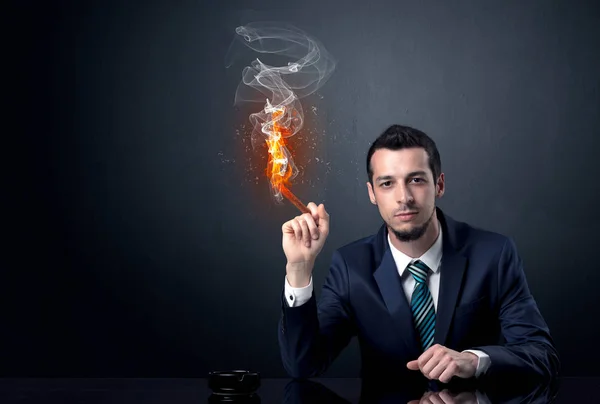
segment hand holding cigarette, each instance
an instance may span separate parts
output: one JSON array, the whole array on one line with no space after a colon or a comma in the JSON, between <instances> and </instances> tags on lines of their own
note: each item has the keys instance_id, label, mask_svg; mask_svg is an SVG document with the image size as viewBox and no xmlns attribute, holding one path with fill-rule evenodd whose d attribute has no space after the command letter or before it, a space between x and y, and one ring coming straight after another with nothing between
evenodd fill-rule
<instances>
[{"instance_id":1,"label":"hand holding cigarette","mask_svg":"<svg viewBox=\"0 0 600 404\"><path fill-rule=\"evenodd\" d=\"M302 287L308 285L316 257L319 254L323 247L329 232L329 216L323 204L317 206L313 201L306 206L311 213L305 213L290 220L283 224L282 229L283 236L282 243L283 249L287 259L287 264L286 269L288 281L292 287Z\"/></svg>"}]
</instances>

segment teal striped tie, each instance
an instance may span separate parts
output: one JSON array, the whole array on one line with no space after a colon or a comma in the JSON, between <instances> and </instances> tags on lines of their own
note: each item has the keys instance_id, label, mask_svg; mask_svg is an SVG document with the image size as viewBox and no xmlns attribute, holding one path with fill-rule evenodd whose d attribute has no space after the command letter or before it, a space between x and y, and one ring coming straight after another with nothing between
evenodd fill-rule
<instances>
[{"instance_id":1,"label":"teal striped tie","mask_svg":"<svg viewBox=\"0 0 600 404\"><path fill-rule=\"evenodd\" d=\"M435 328L435 309L432 297L426 282L429 270L429 267L419 260L409 264L407 268L412 275L416 282L416 285L411 298L411 308L413 316L414 324L420 339L423 351L427 350L433 343Z\"/></svg>"}]
</instances>

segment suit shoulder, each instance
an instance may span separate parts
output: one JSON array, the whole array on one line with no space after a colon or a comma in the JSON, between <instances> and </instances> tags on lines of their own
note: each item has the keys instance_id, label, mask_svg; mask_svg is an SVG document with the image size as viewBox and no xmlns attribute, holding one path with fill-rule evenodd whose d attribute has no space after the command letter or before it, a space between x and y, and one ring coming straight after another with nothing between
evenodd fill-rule
<instances>
[{"instance_id":1,"label":"suit shoulder","mask_svg":"<svg viewBox=\"0 0 600 404\"><path fill-rule=\"evenodd\" d=\"M372 256L373 252L374 243L377 236L378 235L374 234L354 241L347 244L337 249L336 252L346 261L351 262L355 262L359 258L364 258Z\"/></svg>"},{"instance_id":2,"label":"suit shoulder","mask_svg":"<svg viewBox=\"0 0 600 404\"><path fill-rule=\"evenodd\" d=\"M457 238L464 241L464 248L474 248L498 249L500 252L505 246L509 246L515 248L514 240L508 236L498 232L486 229L463 222L458 221L454 221L454 227Z\"/></svg>"}]
</instances>

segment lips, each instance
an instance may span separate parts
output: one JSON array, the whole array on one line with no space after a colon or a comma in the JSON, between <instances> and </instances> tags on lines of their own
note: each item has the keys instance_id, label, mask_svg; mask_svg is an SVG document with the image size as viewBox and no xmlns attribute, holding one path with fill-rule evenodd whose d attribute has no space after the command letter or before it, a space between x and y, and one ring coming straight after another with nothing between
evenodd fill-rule
<instances>
[{"instance_id":1,"label":"lips","mask_svg":"<svg viewBox=\"0 0 600 404\"><path fill-rule=\"evenodd\" d=\"M409 222L413 220L416 216L417 212L403 212L395 215L398 221L399 220L403 222Z\"/></svg>"}]
</instances>

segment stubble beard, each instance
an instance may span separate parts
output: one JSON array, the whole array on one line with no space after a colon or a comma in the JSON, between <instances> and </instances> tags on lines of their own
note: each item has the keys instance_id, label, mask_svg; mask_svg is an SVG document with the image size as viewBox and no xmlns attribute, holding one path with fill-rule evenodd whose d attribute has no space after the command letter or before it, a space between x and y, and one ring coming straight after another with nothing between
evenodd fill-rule
<instances>
[{"instance_id":1,"label":"stubble beard","mask_svg":"<svg viewBox=\"0 0 600 404\"><path fill-rule=\"evenodd\" d=\"M396 230L391 226L389 226L392 232L399 241L403 242L407 242L414 241L420 239L424 235L428 228L432 220L435 210L435 206L432 210L431 214L426 222L420 226L416 226L411 229L407 231L400 231Z\"/></svg>"}]
</instances>

